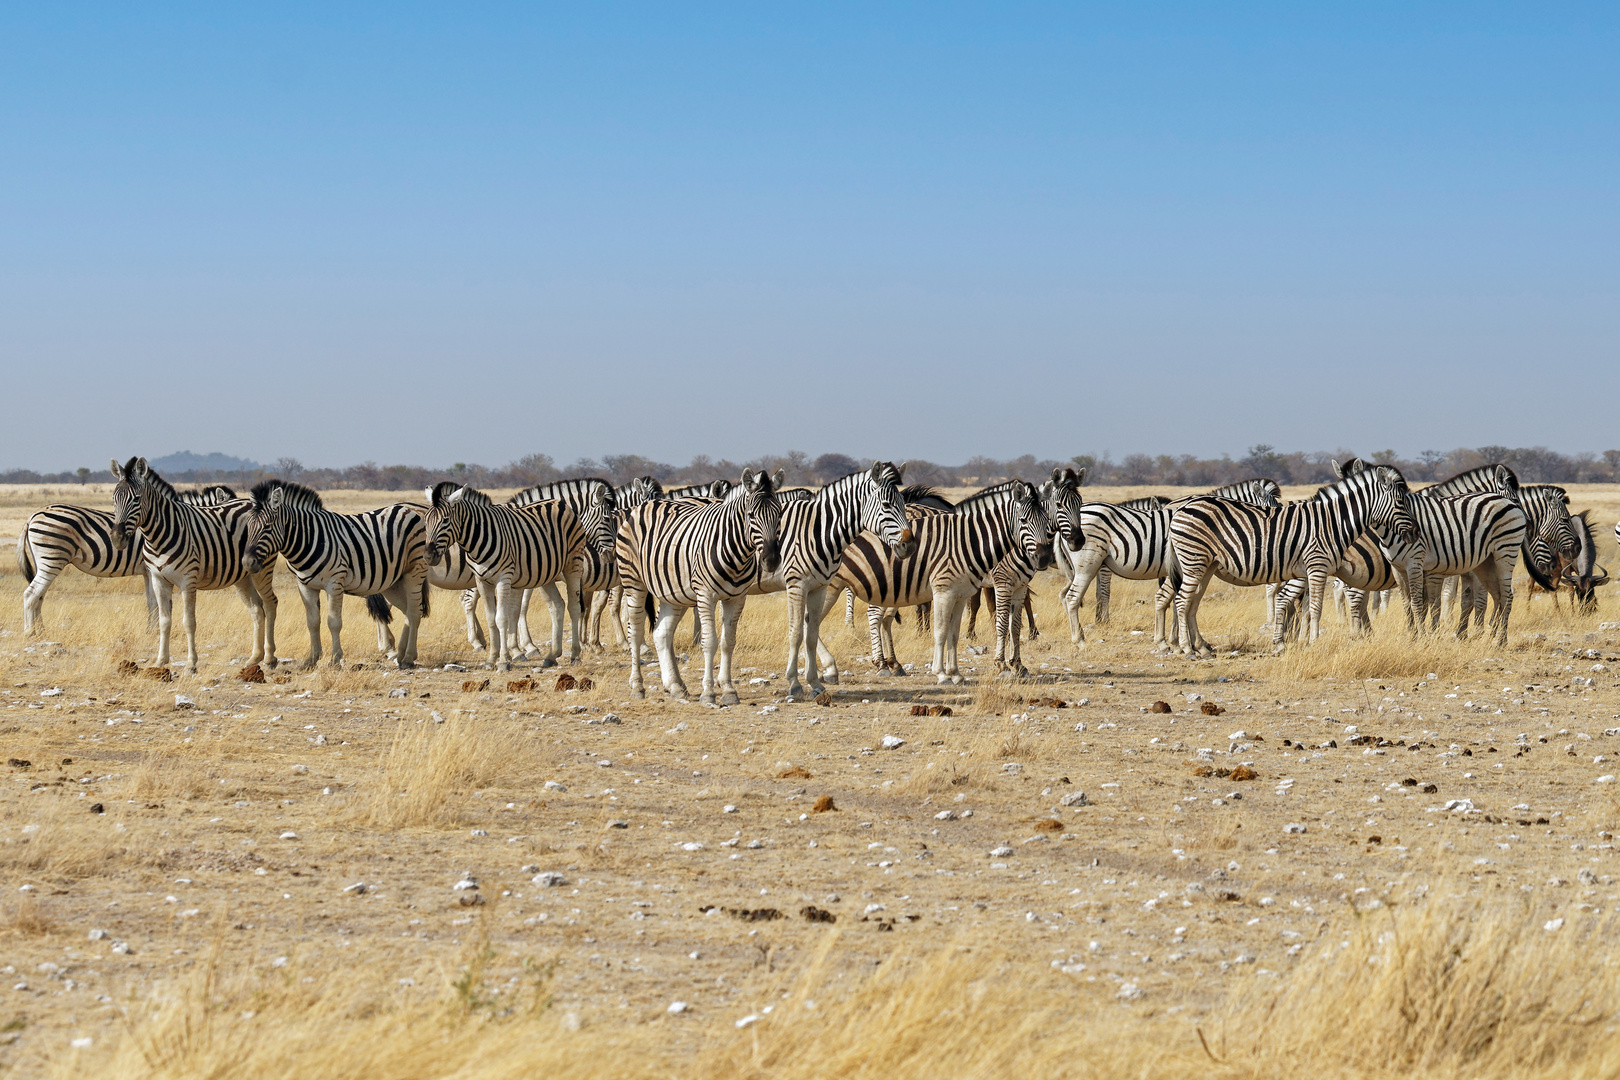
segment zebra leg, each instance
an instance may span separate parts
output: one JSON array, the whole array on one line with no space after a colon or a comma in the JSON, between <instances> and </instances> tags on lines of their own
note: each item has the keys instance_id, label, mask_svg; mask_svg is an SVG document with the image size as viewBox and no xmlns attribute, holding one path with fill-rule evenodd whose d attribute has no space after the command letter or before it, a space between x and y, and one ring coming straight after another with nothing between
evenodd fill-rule
<instances>
[{"instance_id":1,"label":"zebra leg","mask_svg":"<svg viewBox=\"0 0 1620 1080\"><path fill-rule=\"evenodd\" d=\"M818 661L821 652L820 629L829 597L829 591L826 585L804 592L804 616L802 625L805 662L805 676L812 690L819 694L825 691L824 683L838 683L838 674L835 661L828 665L829 670L823 671Z\"/></svg>"},{"instance_id":2,"label":"zebra leg","mask_svg":"<svg viewBox=\"0 0 1620 1080\"><path fill-rule=\"evenodd\" d=\"M666 691L672 698L682 701L688 700L689 694L686 686L681 678L673 649L673 643L681 619L686 609L659 601L657 614L658 622L654 632L654 643L660 665L662 681Z\"/></svg>"},{"instance_id":3,"label":"zebra leg","mask_svg":"<svg viewBox=\"0 0 1620 1080\"><path fill-rule=\"evenodd\" d=\"M1485 628L1487 590L1483 583L1482 577L1477 571L1470 575L1474 586L1474 618L1476 628L1483 632ZM1554 590L1552 597L1556 608L1558 604L1558 593Z\"/></svg>"},{"instance_id":4,"label":"zebra leg","mask_svg":"<svg viewBox=\"0 0 1620 1080\"><path fill-rule=\"evenodd\" d=\"M1369 596L1368 591L1346 587L1343 591L1346 611L1353 637L1361 637L1370 634L1371 628L1368 610L1369 606L1368 601Z\"/></svg>"},{"instance_id":5,"label":"zebra leg","mask_svg":"<svg viewBox=\"0 0 1620 1080\"><path fill-rule=\"evenodd\" d=\"M1070 554L1074 575L1062 596L1069 617L1071 633L1071 643L1078 649L1084 649L1087 645L1080 616L1084 595L1093 580L1107 569L1103 566L1104 552L1088 544L1079 551Z\"/></svg>"},{"instance_id":6,"label":"zebra leg","mask_svg":"<svg viewBox=\"0 0 1620 1080\"><path fill-rule=\"evenodd\" d=\"M583 608L579 576L572 574L564 577L565 598L571 631L569 662L572 667L581 661L582 641L584 631Z\"/></svg>"},{"instance_id":7,"label":"zebra leg","mask_svg":"<svg viewBox=\"0 0 1620 1080\"><path fill-rule=\"evenodd\" d=\"M234 588L248 610L253 634L253 646L248 661L249 665L264 662L263 648L265 615L263 602L254 587L251 579L245 577L236 583Z\"/></svg>"},{"instance_id":8,"label":"zebra leg","mask_svg":"<svg viewBox=\"0 0 1620 1080\"><path fill-rule=\"evenodd\" d=\"M889 667L885 652L885 641L884 611L878 604L867 603L867 613L871 659L879 674L889 671Z\"/></svg>"},{"instance_id":9,"label":"zebra leg","mask_svg":"<svg viewBox=\"0 0 1620 1080\"><path fill-rule=\"evenodd\" d=\"M307 629L309 637L309 650L302 666L304 670L314 669L322 654L322 647L320 635L320 591L311 588L300 583L299 588L305 611Z\"/></svg>"},{"instance_id":10,"label":"zebra leg","mask_svg":"<svg viewBox=\"0 0 1620 1080\"><path fill-rule=\"evenodd\" d=\"M494 669L503 647L504 627L500 621L496 588L494 583L480 578L477 585L479 596L483 603L488 629L488 640L486 654L486 669Z\"/></svg>"},{"instance_id":11,"label":"zebra leg","mask_svg":"<svg viewBox=\"0 0 1620 1080\"><path fill-rule=\"evenodd\" d=\"M1321 635L1321 618L1327 590L1328 572L1320 569L1307 569L1307 585L1309 590L1310 602L1307 643L1315 643Z\"/></svg>"},{"instance_id":12,"label":"zebra leg","mask_svg":"<svg viewBox=\"0 0 1620 1080\"><path fill-rule=\"evenodd\" d=\"M1496 603L1496 610L1493 616L1492 625L1496 642L1500 646L1506 646L1508 638L1508 624L1514 598L1513 575L1517 560L1501 557L1494 557L1477 571L1485 587L1490 588Z\"/></svg>"},{"instance_id":13,"label":"zebra leg","mask_svg":"<svg viewBox=\"0 0 1620 1080\"><path fill-rule=\"evenodd\" d=\"M854 626L854 607L855 599L853 589L844 589L845 599L845 626Z\"/></svg>"},{"instance_id":14,"label":"zebra leg","mask_svg":"<svg viewBox=\"0 0 1620 1080\"><path fill-rule=\"evenodd\" d=\"M1156 650L1176 650L1180 640L1179 624L1175 612L1175 592L1171 587L1168 578L1158 580L1155 593L1155 637L1154 646Z\"/></svg>"},{"instance_id":15,"label":"zebra leg","mask_svg":"<svg viewBox=\"0 0 1620 1080\"><path fill-rule=\"evenodd\" d=\"M401 632L395 657L398 668L403 669L414 667L417 653L417 639L421 618L421 601L423 585L421 580L413 581L407 575L384 593L405 615L405 625Z\"/></svg>"},{"instance_id":16,"label":"zebra leg","mask_svg":"<svg viewBox=\"0 0 1620 1080\"><path fill-rule=\"evenodd\" d=\"M975 589L967 602L967 621L966 636L970 639L976 639L976 622L977 616L983 602L981 590ZM991 594L991 600L992 610L996 605L994 589L987 589ZM1000 658L1000 652L998 648L998 662Z\"/></svg>"},{"instance_id":17,"label":"zebra leg","mask_svg":"<svg viewBox=\"0 0 1620 1080\"><path fill-rule=\"evenodd\" d=\"M170 646L172 622L173 583L164 577L158 577L156 583L158 606L158 648L155 667L167 667L170 663Z\"/></svg>"},{"instance_id":18,"label":"zebra leg","mask_svg":"<svg viewBox=\"0 0 1620 1080\"><path fill-rule=\"evenodd\" d=\"M1106 626L1110 619L1110 606L1112 574L1104 564L1097 572L1096 579L1095 622L1099 626Z\"/></svg>"},{"instance_id":19,"label":"zebra leg","mask_svg":"<svg viewBox=\"0 0 1620 1080\"><path fill-rule=\"evenodd\" d=\"M42 622L42 609L44 597L55 577L61 572L65 564L58 564L42 559L36 564L35 572L24 592L23 599L24 634L34 634ZM152 589L148 575L147 588L149 619L153 604ZM19 547L26 542L26 535L19 543Z\"/></svg>"},{"instance_id":20,"label":"zebra leg","mask_svg":"<svg viewBox=\"0 0 1620 1080\"><path fill-rule=\"evenodd\" d=\"M518 612L521 605L521 590L515 590L509 579L503 577L495 583L496 617L500 625L498 651L494 657L493 670L509 671L520 655L517 649ZM554 643L560 635L560 618L554 636ZM543 662L541 666L551 666ZM557 613L554 605L553 614Z\"/></svg>"},{"instance_id":21,"label":"zebra leg","mask_svg":"<svg viewBox=\"0 0 1620 1080\"><path fill-rule=\"evenodd\" d=\"M642 646L644 641L646 616L645 607L646 593L635 589L622 587L614 591L623 599L618 617L626 624L630 661L629 685L634 698L640 699L645 697L642 667Z\"/></svg>"},{"instance_id":22,"label":"zebra leg","mask_svg":"<svg viewBox=\"0 0 1620 1080\"><path fill-rule=\"evenodd\" d=\"M527 620L533 589L523 589L521 595L517 620L517 651L526 659L531 652L537 651L538 647L532 638ZM554 640L560 640L560 635L556 632L557 628L554 624Z\"/></svg>"},{"instance_id":23,"label":"zebra leg","mask_svg":"<svg viewBox=\"0 0 1620 1080\"><path fill-rule=\"evenodd\" d=\"M1040 635L1037 625L1032 592L1026 588L1023 604L1024 613L1029 625L1029 639L1033 642L1038 639Z\"/></svg>"},{"instance_id":24,"label":"zebra leg","mask_svg":"<svg viewBox=\"0 0 1620 1080\"><path fill-rule=\"evenodd\" d=\"M332 656L331 663L333 667L341 667L343 658L341 643L343 591L340 586L335 583L327 587L327 624L332 642Z\"/></svg>"},{"instance_id":25,"label":"zebra leg","mask_svg":"<svg viewBox=\"0 0 1620 1080\"><path fill-rule=\"evenodd\" d=\"M157 608L156 591L151 573L143 573L145 597L147 612L147 623L149 629L155 626L157 617ZM43 590L39 599L43 601Z\"/></svg>"},{"instance_id":26,"label":"zebra leg","mask_svg":"<svg viewBox=\"0 0 1620 1080\"><path fill-rule=\"evenodd\" d=\"M474 651L483 651L489 646L477 616L477 608L481 597L477 585L462 591L460 598L466 621L467 638Z\"/></svg>"},{"instance_id":27,"label":"zebra leg","mask_svg":"<svg viewBox=\"0 0 1620 1080\"><path fill-rule=\"evenodd\" d=\"M720 613L719 628L719 666L717 678L719 694L719 704L723 706L741 704L734 683L732 673L732 656L736 639L736 625L746 601L746 594L726 599L719 604Z\"/></svg>"},{"instance_id":28,"label":"zebra leg","mask_svg":"<svg viewBox=\"0 0 1620 1080\"><path fill-rule=\"evenodd\" d=\"M1196 619L1199 606L1210 576L1205 568L1199 567L1194 570L1184 567L1182 584L1176 595L1177 620L1182 652L1190 658L1199 658L1203 649L1212 654L1198 632Z\"/></svg>"},{"instance_id":29,"label":"zebra leg","mask_svg":"<svg viewBox=\"0 0 1620 1080\"><path fill-rule=\"evenodd\" d=\"M196 675L198 666L198 655L196 637L196 604L197 590L194 583L188 582L182 588L181 594L183 627L185 631L187 642L187 672Z\"/></svg>"},{"instance_id":30,"label":"zebra leg","mask_svg":"<svg viewBox=\"0 0 1620 1080\"><path fill-rule=\"evenodd\" d=\"M563 631L568 608L555 582L549 582L538 587L545 597L552 622L552 630L549 651L540 657L541 668L548 668L557 664L562 653ZM511 632L516 635L518 619L515 610L512 617Z\"/></svg>"},{"instance_id":31,"label":"zebra leg","mask_svg":"<svg viewBox=\"0 0 1620 1080\"><path fill-rule=\"evenodd\" d=\"M1006 668L1022 677L1027 676L1028 672L1021 659L1021 620L1023 601L1027 599L1027 590L1023 597L1013 595L1003 598L1000 594L1001 590L997 590L997 621L998 637L1010 644L1011 654Z\"/></svg>"},{"instance_id":32,"label":"zebra leg","mask_svg":"<svg viewBox=\"0 0 1620 1080\"><path fill-rule=\"evenodd\" d=\"M787 701L798 701L803 692L799 676L799 659L801 647L806 644L807 602L802 582L789 585L787 590L788 612L788 653L784 670L787 680ZM806 679L814 686L818 681L815 649L812 644L806 651Z\"/></svg>"},{"instance_id":33,"label":"zebra leg","mask_svg":"<svg viewBox=\"0 0 1620 1080\"><path fill-rule=\"evenodd\" d=\"M935 589L933 602L934 668L937 684L955 683L959 684L965 681L959 670L957 662L957 652L963 613L968 598L955 592Z\"/></svg>"},{"instance_id":34,"label":"zebra leg","mask_svg":"<svg viewBox=\"0 0 1620 1080\"><path fill-rule=\"evenodd\" d=\"M377 648L379 652L391 658L397 656L395 638L387 622L373 616L375 626L377 634Z\"/></svg>"}]
</instances>

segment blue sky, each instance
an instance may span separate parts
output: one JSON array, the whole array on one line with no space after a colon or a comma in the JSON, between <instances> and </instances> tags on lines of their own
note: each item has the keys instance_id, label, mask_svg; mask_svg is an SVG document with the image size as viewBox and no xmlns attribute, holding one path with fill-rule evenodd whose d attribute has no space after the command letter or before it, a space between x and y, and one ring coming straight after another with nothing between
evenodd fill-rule
<instances>
[{"instance_id":1,"label":"blue sky","mask_svg":"<svg viewBox=\"0 0 1620 1080\"><path fill-rule=\"evenodd\" d=\"M422 6L11 5L0 11L0 353L10 392L0 431L0 467L63 468L186 447L268 460L499 463L524 454L748 457L789 448L959 462L970 456L1241 452L1247 445L1404 451L1497 443L1602 450L1620 441L1585 403L1615 398L1620 317L1620 8L1592 5L816 5Z\"/></svg>"}]
</instances>

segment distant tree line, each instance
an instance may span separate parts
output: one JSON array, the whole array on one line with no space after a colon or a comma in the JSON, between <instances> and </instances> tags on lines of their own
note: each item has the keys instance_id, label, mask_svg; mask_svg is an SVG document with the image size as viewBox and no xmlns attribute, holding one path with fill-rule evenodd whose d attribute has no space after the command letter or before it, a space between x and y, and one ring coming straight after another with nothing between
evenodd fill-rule
<instances>
[{"instance_id":1,"label":"distant tree line","mask_svg":"<svg viewBox=\"0 0 1620 1080\"><path fill-rule=\"evenodd\" d=\"M497 468L459 462L443 468L365 463L344 468L307 467L295 458L282 458L270 467L246 472L199 470L164 475L177 483L225 483L243 489L263 478L277 476L321 489L419 490L446 478L483 488L512 488L544 483L571 476L601 476L621 485L636 476L651 475L666 485L697 483L719 478L735 479L744 467L769 470L784 468L789 485L817 485L870 465L870 460L830 452L813 458L799 450L737 462L700 455L681 467L634 455L610 455L559 466L548 454L531 454ZM1283 484L1324 484L1333 481L1332 462L1352 456L1352 450L1282 452L1261 443L1239 458L1133 454L1115 462L1110 456L1079 455L1064 461L1024 456L1006 461L976 455L960 466L912 460L905 471L908 482L948 487L982 486L1015 477L1039 482L1060 466L1084 466L1088 485L1119 485L1213 487L1254 476L1267 476ZM1484 447L1425 452L1407 459L1390 449L1361 455L1369 460L1398 466L1411 482L1432 482L1486 463L1503 462L1512 467L1523 482L1586 483L1620 482L1620 450L1567 455L1544 448ZM109 471L80 468L72 472L44 473L21 469L0 472L0 483L23 484L111 483Z\"/></svg>"}]
</instances>

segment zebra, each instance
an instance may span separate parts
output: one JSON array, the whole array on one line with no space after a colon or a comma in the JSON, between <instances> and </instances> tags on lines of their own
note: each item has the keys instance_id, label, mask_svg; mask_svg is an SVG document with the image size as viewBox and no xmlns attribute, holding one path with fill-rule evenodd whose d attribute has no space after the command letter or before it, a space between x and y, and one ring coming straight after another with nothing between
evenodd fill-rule
<instances>
[{"instance_id":1,"label":"zebra","mask_svg":"<svg viewBox=\"0 0 1620 1080\"><path fill-rule=\"evenodd\" d=\"M825 690L818 663L821 624L829 595L828 585L838 571L844 551L859 533L874 536L900 558L910 554L914 544L902 492L903 466L876 460L871 467L827 483L818 493L796 488L777 494L784 501L779 532L780 564L774 572L762 573L750 593L788 592L787 700L798 700L803 693L799 677L799 654L803 645L807 682L817 696Z\"/></svg>"},{"instance_id":2,"label":"zebra","mask_svg":"<svg viewBox=\"0 0 1620 1080\"><path fill-rule=\"evenodd\" d=\"M1212 576L1240 585L1255 585L1306 577L1310 596L1306 640L1314 642L1320 634L1320 617L1326 583L1355 539L1370 528L1383 541L1411 542L1417 533L1406 505L1407 485L1398 468L1377 466L1346 476L1320 492L1318 498L1272 508L1204 495L1180 502L1170 520L1170 540L1175 556L1170 568L1181 648L1188 656L1213 655L1213 650L1198 632L1197 611Z\"/></svg>"},{"instance_id":3,"label":"zebra","mask_svg":"<svg viewBox=\"0 0 1620 1080\"><path fill-rule=\"evenodd\" d=\"M1040 568L1020 550L1013 550L997 564L992 574L996 633L995 658L998 672L1013 672L1021 676L1029 674L1021 661L1020 616L1029 599L1029 584ZM1054 539L1053 552L1061 546L1076 550L1085 542L1080 526L1080 512L1083 502L1078 490L1085 476L1083 469L1054 468L1051 478L1038 489ZM971 599L978 600L977 590Z\"/></svg>"},{"instance_id":4,"label":"zebra","mask_svg":"<svg viewBox=\"0 0 1620 1080\"><path fill-rule=\"evenodd\" d=\"M507 500L507 505L522 506L542 501L562 501L573 507L577 514L585 514L592 499L601 499L616 531L618 507L618 492L608 481L598 478L572 478L519 490ZM580 589L585 645L600 648L600 615L604 605L595 604L596 596L610 591L618 584L616 563L610 551L605 554L588 544L581 569ZM527 651L533 644L526 624L533 589L524 591L518 618L519 645ZM471 597L463 593L463 605L467 606Z\"/></svg>"},{"instance_id":5,"label":"zebra","mask_svg":"<svg viewBox=\"0 0 1620 1080\"><path fill-rule=\"evenodd\" d=\"M1505 644L1513 597L1512 575L1528 530L1527 516L1521 506L1492 491L1434 497L1424 488L1409 500L1411 514L1421 534L1421 558L1413 562L1411 573L1421 569L1422 587L1408 586L1416 626L1438 622L1440 590L1445 576L1471 573L1497 604L1492 620L1497 644ZM1551 591L1553 584L1532 559L1526 559L1526 568L1534 582ZM1472 605L1462 606L1456 636L1465 638Z\"/></svg>"},{"instance_id":6,"label":"zebra","mask_svg":"<svg viewBox=\"0 0 1620 1080\"><path fill-rule=\"evenodd\" d=\"M624 515L619 525L615 550L623 593L623 614L629 624L630 688L634 697L645 697L641 652L648 602L657 601L657 622L654 638L664 689L683 701L688 691L679 674L673 650L674 628L684 608L696 607L703 635L702 703L715 705L717 681L722 705L739 703L731 674L737 619L760 572L775 573L780 565L779 529L782 510L775 493L783 472L772 476L744 468L740 483L719 502L691 499L649 501ZM715 604L721 605L720 628L716 635ZM717 648L719 653L718 676L714 669Z\"/></svg>"},{"instance_id":7,"label":"zebra","mask_svg":"<svg viewBox=\"0 0 1620 1080\"><path fill-rule=\"evenodd\" d=\"M249 610L253 625L253 649L248 662L273 668L277 662L274 635L277 600L273 587L273 568L267 567L255 574L248 573L244 559L244 543L252 501L236 499L213 505L195 505L182 499L171 485L152 470L144 458L132 457L125 465L112 460L110 468L116 480L110 539L115 550L133 546L138 537L148 577L152 579L157 598L159 638L156 667L169 666L173 589L180 589L183 625L187 640L187 671L195 675L197 666L195 603L197 591L234 587Z\"/></svg>"},{"instance_id":8,"label":"zebra","mask_svg":"<svg viewBox=\"0 0 1620 1080\"><path fill-rule=\"evenodd\" d=\"M1095 622L1099 625L1106 625L1110 618L1110 606L1112 573L1105 564L1098 568L1096 575L1095 610ZM1129 500L1115 505L1131 510L1146 512L1158 511L1173 501L1166 496L1152 495ZM1072 562L1064 562L1068 552L1060 552L1058 560L1059 567L1063 568L1066 576L1072 578ZM1083 593L1075 598L1076 610L1083 604L1084 598ZM1240 485L1231 485L1221 490L1235 489ZM1240 497L1235 493L1226 497Z\"/></svg>"},{"instance_id":9,"label":"zebra","mask_svg":"<svg viewBox=\"0 0 1620 1080\"><path fill-rule=\"evenodd\" d=\"M1166 585L1176 558L1170 540L1170 526L1177 509L1192 499L1159 503L1154 499L1123 504L1091 503L1081 505L1081 529L1086 541L1078 551L1056 549L1057 564L1070 582L1062 597L1069 616L1072 645L1084 649L1086 641L1079 615L1081 600L1092 579L1105 570L1128 579L1161 581L1155 600L1154 647L1165 649L1178 630L1170 613L1175 594ZM1194 498L1213 498L1242 502L1259 508L1274 509L1280 506L1280 487L1269 478L1251 478ZM1096 620L1100 625L1108 620L1108 591L1099 583Z\"/></svg>"},{"instance_id":10,"label":"zebra","mask_svg":"<svg viewBox=\"0 0 1620 1080\"><path fill-rule=\"evenodd\" d=\"M359 514L340 514L326 510L318 493L302 484L269 478L251 489L252 511L247 524L245 547L247 572L255 575L272 566L279 553L297 580L305 611L311 646L303 667L313 669L321 657L320 614L322 592L327 596L333 667L341 666L344 657L341 642L343 596L384 596L405 613L405 627L400 635L395 656L399 669L414 667L420 621L428 612L428 570L425 558L425 527L421 515L407 505L397 504Z\"/></svg>"},{"instance_id":11,"label":"zebra","mask_svg":"<svg viewBox=\"0 0 1620 1080\"><path fill-rule=\"evenodd\" d=\"M1038 490L1021 480L1011 480L977 492L945 512L921 512L914 506L909 514L917 547L907 558L897 558L866 535L858 536L845 552L833 585L850 587L867 604L874 662L880 669L905 674L891 655L885 655L886 610L919 604L926 599L932 602L934 644L932 665L938 683L963 682L957 657L961 617L968 595L992 575L997 564L1012 550L1019 548L1038 569L1050 565L1052 541L1050 526Z\"/></svg>"},{"instance_id":12,"label":"zebra","mask_svg":"<svg viewBox=\"0 0 1620 1080\"><path fill-rule=\"evenodd\" d=\"M515 602L512 591L538 587L545 593L552 617L551 650L541 658L541 667L553 667L562 651L563 612L566 607L572 632L569 663L578 663L581 645L580 578L587 545L604 552L612 542L612 520L603 494L599 489L582 514L560 501L539 502L520 507L496 504L484 493L448 480L426 490L430 507L426 521L428 564L440 562L450 544L458 545L475 574L490 624L489 668L508 671L517 652L517 619L521 596ZM563 581L566 596L558 594L557 581Z\"/></svg>"},{"instance_id":13,"label":"zebra","mask_svg":"<svg viewBox=\"0 0 1620 1080\"><path fill-rule=\"evenodd\" d=\"M913 484L900 490L909 522L926 513L950 512L956 505L931 485ZM920 636L932 633L931 600L926 600L915 605L914 631ZM901 621L899 608L880 609L879 620L884 638L890 642L886 656L894 657L890 624ZM854 626L855 593L846 583L841 587L845 608L844 621L846 626ZM879 661L879 673L894 671L899 674L905 674L897 665ZM829 651L822 645L821 658L825 664L835 664ZM824 678L835 683L839 675L834 665L829 676L824 670ZM879 649L874 655L878 657L884 654Z\"/></svg>"},{"instance_id":14,"label":"zebra","mask_svg":"<svg viewBox=\"0 0 1620 1080\"><path fill-rule=\"evenodd\" d=\"M689 485L663 490L663 497L667 499L683 499L694 498L723 499L731 489L731 482L724 479L718 479L707 483Z\"/></svg>"},{"instance_id":15,"label":"zebra","mask_svg":"<svg viewBox=\"0 0 1620 1080\"><path fill-rule=\"evenodd\" d=\"M1404 587L1403 574L1381 548L1375 537L1364 534L1351 543L1334 572L1334 604L1350 623L1352 636L1363 636L1371 631L1370 615L1378 609L1373 604L1381 606L1386 592ZM1306 579L1297 577L1280 585L1275 594L1273 642L1277 644L1299 627L1295 619L1301 599L1306 595L1308 585Z\"/></svg>"},{"instance_id":16,"label":"zebra","mask_svg":"<svg viewBox=\"0 0 1620 1080\"><path fill-rule=\"evenodd\" d=\"M112 514L95 509L65 504L49 505L31 515L17 538L17 561L22 577L29 582L23 594L24 633L34 634L42 621L42 609L46 593L57 576L70 564L90 576L106 578L143 575L149 622L155 622L157 610L156 588L145 572L143 545L138 533L132 543L119 549L112 541ZM224 484L178 492L178 498L193 505L216 505L236 499L236 492Z\"/></svg>"}]
</instances>

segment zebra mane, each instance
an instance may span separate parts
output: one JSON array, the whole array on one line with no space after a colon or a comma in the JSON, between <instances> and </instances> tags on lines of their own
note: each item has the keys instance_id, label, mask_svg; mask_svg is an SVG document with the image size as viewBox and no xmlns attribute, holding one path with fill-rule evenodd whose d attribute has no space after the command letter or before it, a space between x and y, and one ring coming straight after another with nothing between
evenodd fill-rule
<instances>
[{"instance_id":1,"label":"zebra mane","mask_svg":"<svg viewBox=\"0 0 1620 1080\"><path fill-rule=\"evenodd\" d=\"M1009 479L982 489L969 495L956 504L956 509L968 508L980 504L1011 497L1011 491L1014 485L1021 483L1033 490L1034 486L1017 479Z\"/></svg>"},{"instance_id":2,"label":"zebra mane","mask_svg":"<svg viewBox=\"0 0 1620 1080\"><path fill-rule=\"evenodd\" d=\"M174 501L179 500L180 496L172 484L163 478L147 464L145 470L143 483L156 498ZM130 474L139 458L132 458L125 468L126 476Z\"/></svg>"},{"instance_id":3,"label":"zebra mane","mask_svg":"<svg viewBox=\"0 0 1620 1080\"><path fill-rule=\"evenodd\" d=\"M1514 501L1518 501L1520 486L1517 476L1510 467L1500 463L1496 463L1467 470L1423 489L1423 493L1435 496L1448 496L1476 492L1501 492Z\"/></svg>"},{"instance_id":4,"label":"zebra mane","mask_svg":"<svg viewBox=\"0 0 1620 1080\"><path fill-rule=\"evenodd\" d=\"M194 505L217 505L239 498L233 488L223 484L216 484L177 493L181 501Z\"/></svg>"},{"instance_id":5,"label":"zebra mane","mask_svg":"<svg viewBox=\"0 0 1620 1080\"><path fill-rule=\"evenodd\" d=\"M912 484L901 489L902 498L906 506L925 503L943 504L944 508L951 508L955 505L939 493L935 487L924 484Z\"/></svg>"},{"instance_id":6,"label":"zebra mane","mask_svg":"<svg viewBox=\"0 0 1620 1080\"><path fill-rule=\"evenodd\" d=\"M252 487L250 495L254 504L255 511L261 512L267 508L271 492L280 489L283 496L283 505L290 508L324 510L321 498L317 492L304 485L275 478L271 478L260 482Z\"/></svg>"},{"instance_id":7,"label":"zebra mane","mask_svg":"<svg viewBox=\"0 0 1620 1080\"><path fill-rule=\"evenodd\" d=\"M430 505L436 508L442 508L451 494L464 486L454 481L440 481L429 490L430 500ZM487 495L468 487L463 498L467 502L483 505L490 505L491 501Z\"/></svg>"},{"instance_id":8,"label":"zebra mane","mask_svg":"<svg viewBox=\"0 0 1620 1080\"><path fill-rule=\"evenodd\" d=\"M609 480L598 477L577 477L536 485L521 489L506 500L509 505L521 505L519 501L526 499L530 502L555 499L563 492L589 492L592 488L599 487L605 490L611 505L616 505L617 492Z\"/></svg>"},{"instance_id":9,"label":"zebra mane","mask_svg":"<svg viewBox=\"0 0 1620 1080\"><path fill-rule=\"evenodd\" d=\"M1569 498L1567 489L1559 485L1549 484L1532 484L1519 487L1520 495L1536 493L1540 493L1544 496L1550 496L1560 500L1567 505Z\"/></svg>"}]
</instances>

